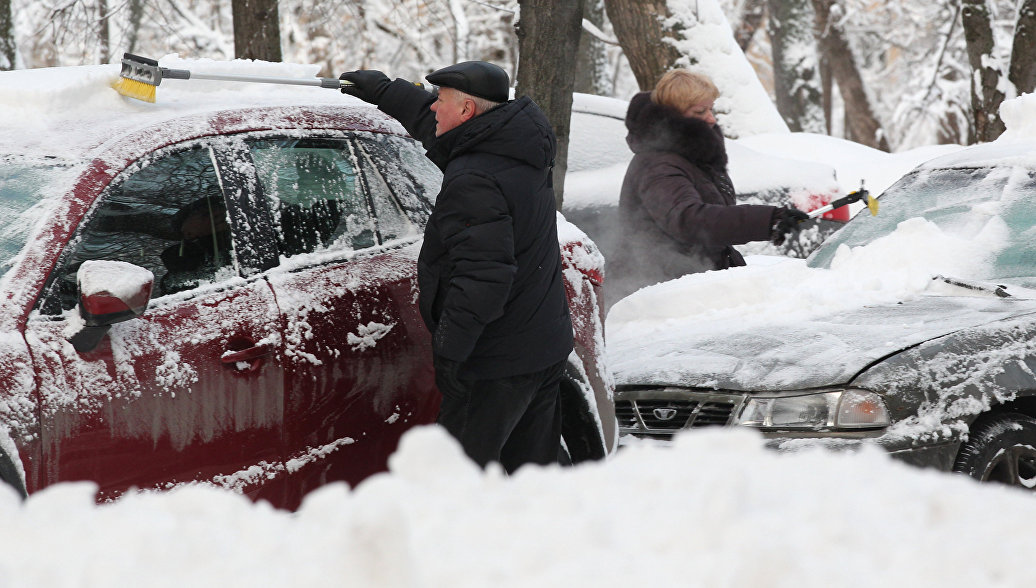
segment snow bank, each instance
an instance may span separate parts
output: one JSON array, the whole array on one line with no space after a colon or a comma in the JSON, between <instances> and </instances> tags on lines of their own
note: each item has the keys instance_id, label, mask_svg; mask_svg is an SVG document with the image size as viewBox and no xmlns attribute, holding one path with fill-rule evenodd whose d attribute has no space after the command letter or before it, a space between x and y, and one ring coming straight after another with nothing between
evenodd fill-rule
<instances>
[{"instance_id":1,"label":"snow bank","mask_svg":"<svg viewBox=\"0 0 1036 588\"><path fill-rule=\"evenodd\" d=\"M1006 126L1006 130L1000 139L1010 140L1036 137L1036 94L1029 93L1003 102L1000 107L999 113Z\"/></svg>"},{"instance_id":2,"label":"snow bank","mask_svg":"<svg viewBox=\"0 0 1036 588\"><path fill-rule=\"evenodd\" d=\"M481 473L440 428L427 427L408 432L390 463L391 472L372 477L353 490L337 483L312 493L295 515L213 488L189 487L170 492L128 495L112 505L94 506L90 483L59 484L20 503L13 493L0 490L0 512L6 528L0 540L0 576L8 587L145 585L152 586L439 586L474 587L679 585L684 586L941 586L1028 585L1029 531L1036 523L1036 505L1027 493L897 464L880 451L867 448L857 454L834 454L815 450L786 455L763 449L761 436L749 430L706 430L682 434L670 449L640 443L624 448L609 462L571 467L526 467L507 479L497 467Z\"/></svg>"}]
</instances>

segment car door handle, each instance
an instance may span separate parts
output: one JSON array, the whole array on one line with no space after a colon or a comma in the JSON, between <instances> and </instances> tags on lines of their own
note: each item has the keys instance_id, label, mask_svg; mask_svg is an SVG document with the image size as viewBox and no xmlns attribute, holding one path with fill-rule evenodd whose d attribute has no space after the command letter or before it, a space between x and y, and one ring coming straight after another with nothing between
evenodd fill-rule
<instances>
[{"instance_id":1,"label":"car door handle","mask_svg":"<svg viewBox=\"0 0 1036 588\"><path fill-rule=\"evenodd\" d=\"M234 351L229 350L223 353L220 360L224 364L234 364L240 362L250 362L270 355L274 353L273 347L269 345L257 345L245 349Z\"/></svg>"}]
</instances>

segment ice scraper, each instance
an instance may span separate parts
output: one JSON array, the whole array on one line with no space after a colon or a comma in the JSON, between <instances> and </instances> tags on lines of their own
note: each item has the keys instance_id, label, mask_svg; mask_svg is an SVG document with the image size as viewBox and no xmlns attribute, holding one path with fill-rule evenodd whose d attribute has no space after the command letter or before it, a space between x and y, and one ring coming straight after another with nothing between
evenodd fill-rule
<instances>
[{"instance_id":1,"label":"ice scraper","mask_svg":"<svg viewBox=\"0 0 1036 588\"><path fill-rule=\"evenodd\" d=\"M152 103L156 102L156 89L163 79L179 79L186 80L193 79L238 82L282 84L312 86L333 89L340 89L353 83L333 78L293 78L230 74L199 73L186 70L161 67L156 60L131 54L126 52L121 60L122 66L120 78L112 86L119 94L132 98Z\"/></svg>"}]
</instances>

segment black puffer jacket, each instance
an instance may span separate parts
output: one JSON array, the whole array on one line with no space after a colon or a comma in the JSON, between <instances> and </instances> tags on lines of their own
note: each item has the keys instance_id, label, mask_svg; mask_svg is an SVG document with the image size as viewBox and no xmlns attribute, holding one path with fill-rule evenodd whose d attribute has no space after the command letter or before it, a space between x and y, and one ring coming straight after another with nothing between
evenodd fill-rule
<instances>
[{"instance_id":1,"label":"black puffer jacket","mask_svg":"<svg viewBox=\"0 0 1036 588\"><path fill-rule=\"evenodd\" d=\"M428 109L435 97L403 80L394 81L379 100L379 108L401 122L411 135L423 142L429 158L444 171L443 184L427 226L418 264L421 314L433 335L433 350L438 356L462 363L460 375L479 378L496 378L539 371L566 358L573 348L572 326L563 282L551 169L556 147L555 135L541 110L526 96L477 116L436 139L434 114Z\"/></svg>"},{"instance_id":2,"label":"black puffer jacket","mask_svg":"<svg viewBox=\"0 0 1036 588\"><path fill-rule=\"evenodd\" d=\"M672 109L652 103L648 92L641 92L631 100L626 117L627 141L635 155L628 167L621 190L619 206L621 244L609 257L607 286L609 302L613 302L643 286L675 278L685 274L745 265L744 259L731 245L769 239L776 207L756 205L735 205L735 191L726 170L727 156L723 137L718 127L710 127L705 121L684 117Z\"/></svg>"}]
</instances>

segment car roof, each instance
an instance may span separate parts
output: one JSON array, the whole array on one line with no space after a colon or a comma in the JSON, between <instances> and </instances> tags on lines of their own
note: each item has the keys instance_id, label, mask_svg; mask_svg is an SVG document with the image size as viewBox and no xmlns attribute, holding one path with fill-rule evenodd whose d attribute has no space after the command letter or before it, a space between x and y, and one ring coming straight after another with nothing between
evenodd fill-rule
<instances>
[{"instance_id":1,"label":"car roof","mask_svg":"<svg viewBox=\"0 0 1036 588\"><path fill-rule=\"evenodd\" d=\"M996 167L1020 167L1032 169L1036 169L1036 139L1025 137L1005 137L991 142L972 146L927 161L918 166L916 170L933 169Z\"/></svg>"},{"instance_id":2,"label":"car roof","mask_svg":"<svg viewBox=\"0 0 1036 588\"><path fill-rule=\"evenodd\" d=\"M171 142L163 136L178 137L201 136L213 133L300 125L304 127L322 124L348 124L350 128L398 134L406 134L401 125L369 105L339 92L318 87L196 80L164 80L156 90L156 102L152 104L119 95L110 85L120 78L120 65L108 65L46 68L0 72L0 155L28 158L38 157L55 158L72 162L92 158L95 153L108 145L145 130L158 144ZM317 66L246 61L217 62L209 60L182 60L171 57L160 60L161 66L200 71L274 77L314 78Z\"/></svg>"}]
</instances>

